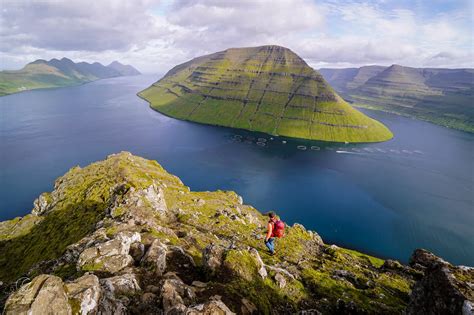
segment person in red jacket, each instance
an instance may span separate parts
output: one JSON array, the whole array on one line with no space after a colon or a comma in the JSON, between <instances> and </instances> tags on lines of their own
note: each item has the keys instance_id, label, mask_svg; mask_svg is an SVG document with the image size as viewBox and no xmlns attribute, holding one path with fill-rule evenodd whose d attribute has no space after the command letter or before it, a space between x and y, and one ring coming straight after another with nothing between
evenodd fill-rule
<instances>
[{"instance_id":1,"label":"person in red jacket","mask_svg":"<svg viewBox=\"0 0 474 315\"><path fill-rule=\"evenodd\" d=\"M268 217L269 215L269 219L267 227L267 233L265 239L265 244L268 249L270 253L270 255L275 255L275 246L274 242L276 237L282 237L284 234L284 223L278 219L275 213L273 212L269 212Z\"/></svg>"}]
</instances>

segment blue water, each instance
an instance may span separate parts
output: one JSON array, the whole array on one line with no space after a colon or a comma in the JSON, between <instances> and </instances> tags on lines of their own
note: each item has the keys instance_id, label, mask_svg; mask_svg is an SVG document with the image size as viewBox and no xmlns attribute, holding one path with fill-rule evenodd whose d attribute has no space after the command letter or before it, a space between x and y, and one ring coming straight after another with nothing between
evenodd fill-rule
<instances>
[{"instance_id":1,"label":"blue water","mask_svg":"<svg viewBox=\"0 0 474 315\"><path fill-rule=\"evenodd\" d=\"M385 143L362 145L327 144L278 138L271 140L270 136L180 121L162 115L150 109L147 103L134 95L156 80L158 76L139 76L109 79L70 88L31 91L0 98L0 221L29 213L34 199L42 192L52 190L54 180L75 165L84 165L105 158L108 154L124 150L158 161L170 172L176 174L193 190L234 190L244 197L244 201L262 211L273 209L288 223L298 222L318 232L327 243L334 243L378 255L407 261L414 248L424 247L457 264L474 265L473 152L474 135L390 114L363 110L369 115L384 122L395 134L395 139ZM267 139L266 147L255 144L259 136ZM298 150L297 145L306 145L308 150ZM318 146L321 150L311 150L309 146Z\"/></svg>"}]
</instances>

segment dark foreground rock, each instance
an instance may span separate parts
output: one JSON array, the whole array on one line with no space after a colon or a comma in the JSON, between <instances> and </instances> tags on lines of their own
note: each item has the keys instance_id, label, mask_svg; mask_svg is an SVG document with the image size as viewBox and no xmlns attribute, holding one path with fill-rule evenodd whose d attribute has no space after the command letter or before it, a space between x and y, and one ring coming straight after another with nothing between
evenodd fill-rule
<instances>
[{"instance_id":1,"label":"dark foreground rock","mask_svg":"<svg viewBox=\"0 0 474 315\"><path fill-rule=\"evenodd\" d=\"M462 266L454 266L429 252L419 249L414 252L410 261L412 265L424 270L424 277L414 285L410 298L407 314L457 314L470 315L474 314L474 268Z\"/></svg>"},{"instance_id":2,"label":"dark foreground rock","mask_svg":"<svg viewBox=\"0 0 474 315\"><path fill-rule=\"evenodd\" d=\"M124 152L83 168L75 167L56 181L54 191L44 194L35 202L33 214L0 223L0 301L5 314L405 314L472 314L473 290L473 269L468 267L456 267L428 252L416 250L409 266L390 260L386 261L354 251L323 243L319 235L298 224L287 228L285 237L277 240L278 256L268 255L262 240L267 219L255 209L243 203L242 198L233 192L192 192L176 177L168 173L158 164Z\"/></svg>"}]
</instances>

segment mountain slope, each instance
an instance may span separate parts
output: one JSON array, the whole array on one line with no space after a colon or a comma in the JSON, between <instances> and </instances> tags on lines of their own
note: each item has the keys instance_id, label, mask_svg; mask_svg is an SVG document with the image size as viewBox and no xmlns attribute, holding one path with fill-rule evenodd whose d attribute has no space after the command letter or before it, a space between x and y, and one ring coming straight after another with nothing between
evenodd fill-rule
<instances>
[{"instance_id":1,"label":"mountain slope","mask_svg":"<svg viewBox=\"0 0 474 315\"><path fill-rule=\"evenodd\" d=\"M230 314L292 314L306 310L308 314L404 314L406 309L408 314L459 314L464 304L474 299L474 290L467 285L474 280L474 269L455 267L423 250L416 250L408 267L390 259L385 261L359 252L325 244L316 232L308 231L300 224L285 227L285 236L277 241L277 256L268 256L263 241L267 218L252 207L244 204L241 197L230 191L192 192L179 179L165 171L158 163L123 152L83 168L75 167L56 180L53 192L40 194L30 215L0 223L0 307L5 304L4 314L50 314L52 303L56 314Z\"/></svg>"},{"instance_id":2,"label":"mountain slope","mask_svg":"<svg viewBox=\"0 0 474 315\"><path fill-rule=\"evenodd\" d=\"M61 60L55 59L48 61L40 59L26 65L23 69L15 71L0 71L0 96L32 89L58 87L76 85L101 79L129 75L135 75L138 71L132 67L123 65L117 62L113 63L107 67L97 62L91 64L84 62L75 63L71 60L67 58L62 58Z\"/></svg>"},{"instance_id":3,"label":"mountain slope","mask_svg":"<svg viewBox=\"0 0 474 315\"><path fill-rule=\"evenodd\" d=\"M368 142L385 141L393 136L385 126L354 109L339 97L318 72L308 66L306 62L289 49L277 46L263 46L248 48L234 48L194 59L171 69L163 78L138 95L150 102L152 108L172 117L203 123L264 132L269 134L300 138L344 142Z\"/></svg>"},{"instance_id":4,"label":"mountain slope","mask_svg":"<svg viewBox=\"0 0 474 315\"><path fill-rule=\"evenodd\" d=\"M107 67L115 70L119 72L121 75L126 76L139 75L140 73L139 71L132 66L130 65L124 65L117 61L115 61L110 64Z\"/></svg>"},{"instance_id":5,"label":"mountain slope","mask_svg":"<svg viewBox=\"0 0 474 315\"><path fill-rule=\"evenodd\" d=\"M466 131L474 132L474 69L447 69L413 68L393 65L377 72L373 72L364 83L356 80L353 73L361 71L367 67L356 69L321 69L321 72L343 97L352 102L375 109L383 110L427 120L438 124Z\"/></svg>"}]
</instances>

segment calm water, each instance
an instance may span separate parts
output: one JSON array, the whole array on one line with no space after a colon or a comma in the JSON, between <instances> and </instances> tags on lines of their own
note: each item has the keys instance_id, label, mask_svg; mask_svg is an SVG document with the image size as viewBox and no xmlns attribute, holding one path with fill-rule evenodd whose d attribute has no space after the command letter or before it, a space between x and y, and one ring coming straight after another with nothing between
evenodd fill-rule
<instances>
[{"instance_id":1,"label":"calm water","mask_svg":"<svg viewBox=\"0 0 474 315\"><path fill-rule=\"evenodd\" d=\"M52 190L54 180L75 165L84 165L105 158L108 154L124 150L158 161L169 171L177 175L194 190L234 190L244 197L244 201L263 211L274 209L289 223L299 222L320 233L326 242L335 243L382 256L407 261L412 251L419 247L427 248L457 264L474 265L473 156L473 135L385 113L365 111L369 115L384 122L396 135L395 139L386 143L365 145L325 145L321 143L277 138L273 140L268 136L174 120L151 110L146 102L134 95L156 80L158 76L140 76L104 80L81 86L59 89L32 91L0 98L0 221L29 213L34 199L42 192ZM256 145L258 137L266 138L266 146ZM306 145L308 150L298 150L298 145ZM309 146L318 146L321 150L311 150Z\"/></svg>"}]
</instances>

